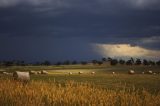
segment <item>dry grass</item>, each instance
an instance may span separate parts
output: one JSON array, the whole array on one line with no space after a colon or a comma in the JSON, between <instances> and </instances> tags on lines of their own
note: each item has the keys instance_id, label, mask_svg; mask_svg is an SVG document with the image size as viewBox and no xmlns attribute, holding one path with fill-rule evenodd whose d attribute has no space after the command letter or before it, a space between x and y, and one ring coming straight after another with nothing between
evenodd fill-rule
<instances>
[{"instance_id":1,"label":"dry grass","mask_svg":"<svg viewBox=\"0 0 160 106\"><path fill-rule=\"evenodd\" d=\"M87 83L80 83L72 81L67 81L66 83L62 84L51 82L36 81L32 81L26 84L19 82L11 80L1 79L0 82L0 104L4 106L34 106L48 106L52 105L57 106L105 106L160 106L160 92L156 94L152 94L145 90L135 90L134 87L132 89L128 89L124 87L124 89L117 89L111 90L107 89L103 89L99 87L95 87L94 85Z\"/></svg>"}]
</instances>

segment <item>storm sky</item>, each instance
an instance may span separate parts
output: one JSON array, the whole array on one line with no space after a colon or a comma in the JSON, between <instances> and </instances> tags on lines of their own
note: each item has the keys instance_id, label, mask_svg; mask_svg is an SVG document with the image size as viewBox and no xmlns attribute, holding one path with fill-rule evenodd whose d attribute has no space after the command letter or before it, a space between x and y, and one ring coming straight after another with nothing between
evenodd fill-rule
<instances>
[{"instance_id":1,"label":"storm sky","mask_svg":"<svg viewBox=\"0 0 160 106\"><path fill-rule=\"evenodd\" d=\"M0 0L0 60L13 60L38 61L48 60L51 61L78 60L88 60L95 59L103 57L136 57L153 58L160 59L160 0Z\"/></svg>"}]
</instances>

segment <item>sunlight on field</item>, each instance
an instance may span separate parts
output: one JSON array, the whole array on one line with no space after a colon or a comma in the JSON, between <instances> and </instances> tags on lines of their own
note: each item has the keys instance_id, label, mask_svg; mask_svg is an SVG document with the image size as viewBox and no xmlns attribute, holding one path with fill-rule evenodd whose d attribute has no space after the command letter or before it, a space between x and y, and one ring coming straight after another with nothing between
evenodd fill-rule
<instances>
[{"instance_id":1,"label":"sunlight on field","mask_svg":"<svg viewBox=\"0 0 160 106\"><path fill-rule=\"evenodd\" d=\"M72 72L72 74L78 74L78 72L83 72L83 74L89 74L94 71L98 71L94 69L62 69L60 70L46 70L50 73L48 74L69 74L69 72ZM99 71L100 73L100 70Z\"/></svg>"}]
</instances>

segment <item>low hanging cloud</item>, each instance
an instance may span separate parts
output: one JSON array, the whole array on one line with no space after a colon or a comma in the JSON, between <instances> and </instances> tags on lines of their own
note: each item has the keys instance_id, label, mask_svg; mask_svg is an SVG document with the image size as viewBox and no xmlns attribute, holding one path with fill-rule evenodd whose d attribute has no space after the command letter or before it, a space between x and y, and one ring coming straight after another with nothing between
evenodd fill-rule
<instances>
[{"instance_id":1,"label":"low hanging cloud","mask_svg":"<svg viewBox=\"0 0 160 106\"><path fill-rule=\"evenodd\" d=\"M6 7L15 6L21 4L27 4L36 6L43 5L41 6L45 5L55 8L56 5L57 8L66 6L67 5L74 8L79 7L77 8L82 7L83 7L87 4L90 4L86 6L88 6L94 10L96 7L98 10L99 6L100 8L109 7L113 7L117 8L118 7L116 6L121 7L121 6L126 7L138 9L160 9L159 7L160 5L160 1L158 0L94 0L90 1L82 0L75 0L77 1L73 0L0 0L0 7ZM98 5L98 9L97 7Z\"/></svg>"},{"instance_id":2,"label":"low hanging cloud","mask_svg":"<svg viewBox=\"0 0 160 106\"><path fill-rule=\"evenodd\" d=\"M160 7L158 6L160 2L158 1L160 0L125 0L123 1L127 2L135 8L143 9L147 8L148 9L157 9Z\"/></svg>"},{"instance_id":3,"label":"low hanging cloud","mask_svg":"<svg viewBox=\"0 0 160 106\"><path fill-rule=\"evenodd\" d=\"M63 0L0 0L0 7L8 7L15 6L23 4L27 4L33 6L42 6L43 9L45 6L46 6L54 8L58 8L62 6L66 6L64 5L69 4Z\"/></svg>"},{"instance_id":4,"label":"low hanging cloud","mask_svg":"<svg viewBox=\"0 0 160 106\"><path fill-rule=\"evenodd\" d=\"M160 43L160 36L153 36L149 37L145 38L145 37L140 40L141 42L147 44L156 43Z\"/></svg>"},{"instance_id":5,"label":"low hanging cloud","mask_svg":"<svg viewBox=\"0 0 160 106\"><path fill-rule=\"evenodd\" d=\"M128 44L94 44L93 47L94 45L94 50L100 54L101 55L105 57L123 57L123 58L127 57L125 58L129 57L133 57L137 58L135 57L142 58L160 58L160 51L158 50L152 50L146 49L142 47L137 46Z\"/></svg>"}]
</instances>

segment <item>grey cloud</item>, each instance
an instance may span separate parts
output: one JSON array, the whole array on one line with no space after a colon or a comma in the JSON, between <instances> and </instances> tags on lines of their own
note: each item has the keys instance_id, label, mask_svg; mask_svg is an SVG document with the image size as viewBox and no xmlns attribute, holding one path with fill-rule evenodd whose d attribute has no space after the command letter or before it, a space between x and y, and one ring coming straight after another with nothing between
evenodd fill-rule
<instances>
[{"instance_id":1,"label":"grey cloud","mask_svg":"<svg viewBox=\"0 0 160 106\"><path fill-rule=\"evenodd\" d=\"M127 0L125 1L129 1L131 5L132 5L136 8L143 9L147 9L145 8L150 9L160 9L159 5L160 7L160 1L158 0L129 0L131 1Z\"/></svg>"},{"instance_id":2,"label":"grey cloud","mask_svg":"<svg viewBox=\"0 0 160 106\"><path fill-rule=\"evenodd\" d=\"M150 36L152 37L143 38L141 39L142 43L160 43L160 36Z\"/></svg>"},{"instance_id":3,"label":"grey cloud","mask_svg":"<svg viewBox=\"0 0 160 106\"><path fill-rule=\"evenodd\" d=\"M26 4L34 6L40 6L42 8L52 8L56 9L63 8L79 8L83 9L83 8L87 9L86 11L90 10L90 9L95 11L96 12L98 10L102 10L98 12L101 12L105 7L106 9L106 11L111 10L117 9L117 5L119 8L123 8L125 7L129 8L142 9L149 9L153 10L156 9L160 9L160 1L158 0L86 0L88 1L84 0L0 0L0 7L7 7L14 6L22 4Z\"/></svg>"},{"instance_id":4,"label":"grey cloud","mask_svg":"<svg viewBox=\"0 0 160 106\"><path fill-rule=\"evenodd\" d=\"M68 2L65 2L65 0L0 0L0 7L13 7L19 5L28 5L37 7L40 6L42 8L50 8L48 7L57 8L64 7L68 5Z\"/></svg>"},{"instance_id":5,"label":"grey cloud","mask_svg":"<svg viewBox=\"0 0 160 106\"><path fill-rule=\"evenodd\" d=\"M20 1L21 0L0 0L0 7L8 7L17 5Z\"/></svg>"},{"instance_id":6,"label":"grey cloud","mask_svg":"<svg viewBox=\"0 0 160 106\"><path fill-rule=\"evenodd\" d=\"M49 58L54 54L53 58L62 53L59 57L67 57L71 52L78 51L74 57L80 57L82 53L88 57L92 54L89 44L95 43L100 44L126 44L137 45L144 48L151 49L159 50L160 43L158 42L160 34L159 25L160 27L160 12L157 7L160 3L158 0L133 0L82 0L0 0L0 37L5 37L7 36L9 40L1 39L1 51L4 51L2 58L6 53L7 51L9 57L10 52L8 52L10 50L16 54L21 46L20 44L24 42L26 48L22 54L27 55L28 54L25 50L30 51L30 55L35 54L39 51L43 50L50 54ZM16 42L20 40L19 37L25 38L27 39L22 39L22 42ZM50 37L50 38L43 41L45 37ZM62 56L64 52L67 51L66 55ZM76 43L77 47L70 47L70 45L75 46ZM12 39L14 38L18 38L13 42ZM48 41L53 42L48 45ZM13 44L10 48L8 44ZM42 58L45 53L41 53ZM38 50L34 49L38 47L40 48ZM44 48L42 44L46 44ZM15 47L15 51L11 49ZM3 47L4 44L8 45ZM33 36L34 40L31 40ZM41 41L37 40L41 38ZM75 54L73 54L68 57L70 57ZM73 38L73 40L69 40Z\"/></svg>"}]
</instances>

